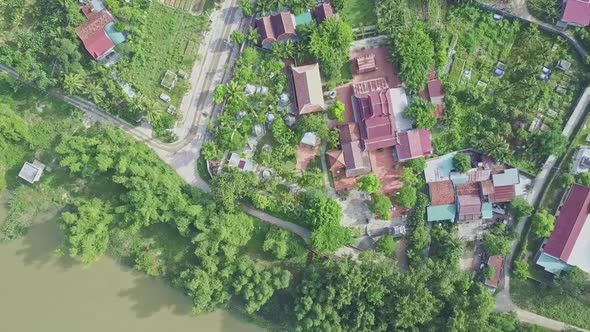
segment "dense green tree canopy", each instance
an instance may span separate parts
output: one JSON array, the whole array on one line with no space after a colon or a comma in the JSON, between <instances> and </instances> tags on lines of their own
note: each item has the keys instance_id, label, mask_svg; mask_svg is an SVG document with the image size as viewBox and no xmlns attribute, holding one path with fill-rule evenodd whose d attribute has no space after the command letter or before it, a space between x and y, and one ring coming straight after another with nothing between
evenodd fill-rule
<instances>
[{"instance_id":1,"label":"dense green tree canopy","mask_svg":"<svg viewBox=\"0 0 590 332\"><path fill-rule=\"evenodd\" d=\"M391 210L393 206L391 200L386 195L374 193L369 203L369 208L379 219L386 220L390 220Z\"/></svg>"},{"instance_id":2,"label":"dense green tree canopy","mask_svg":"<svg viewBox=\"0 0 590 332\"><path fill-rule=\"evenodd\" d=\"M351 44L353 40L353 34L352 29L343 19L335 18L324 21L313 29L309 41L309 52L320 61L320 63L323 75L328 78L339 78L341 66L348 60L348 55Z\"/></svg>"},{"instance_id":3,"label":"dense green tree canopy","mask_svg":"<svg viewBox=\"0 0 590 332\"><path fill-rule=\"evenodd\" d=\"M433 128L436 123L436 119L434 115L435 105L419 97L413 99L411 103L406 110L404 115L413 120L416 127L429 129Z\"/></svg>"},{"instance_id":4,"label":"dense green tree canopy","mask_svg":"<svg viewBox=\"0 0 590 332\"><path fill-rule=\"evenodd\" d=\"M542 209L535 213L532 218L531 232L538 238L546 238L550 236L553 230L555 223L555 218L553 215L549 214L547 210Z\"/></svg>"},{"instance_id":5,"label":"dense green tree canopy","mask_svg":"<svg viewBox=\"0 0 590 332\"><path fill-rule=\"evenodd\" d=\"M453 159L453 164L454 166L459 172L464 173L471 169L471 159L470 155L463 153L457 153Z\"/></svg>"},{"instance_id":6,"label":"dense green tree canopy","mask_svg":"<svg viewBox=\"0 0 590 332\"><path fill-rule=\"evenodd\" d=\"M369 193L374 193L378 191L381 187L381 182L380 184L379 180L376 175L372 174L367 175L363 176L357 180L357 186L359 190Z\"/></svg>"}]
</instances>

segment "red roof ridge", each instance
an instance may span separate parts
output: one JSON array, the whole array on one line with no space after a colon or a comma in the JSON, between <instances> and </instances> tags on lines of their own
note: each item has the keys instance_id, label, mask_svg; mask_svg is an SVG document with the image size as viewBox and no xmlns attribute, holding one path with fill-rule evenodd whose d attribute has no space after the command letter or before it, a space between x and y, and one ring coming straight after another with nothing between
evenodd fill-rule
<instances>
[{"instance_id":1,"label":"red roof ridge","mask_svg":"<svg viewBox=\"0 0 590 332\"><path fill-rule=\"evenodd\" d=\"M579 184L573 184L570 189L564 202L559 211L555 227L544 248L544 252L552 256L567 262L590 210L590 188Z\"/></svg>"}]
</instances>

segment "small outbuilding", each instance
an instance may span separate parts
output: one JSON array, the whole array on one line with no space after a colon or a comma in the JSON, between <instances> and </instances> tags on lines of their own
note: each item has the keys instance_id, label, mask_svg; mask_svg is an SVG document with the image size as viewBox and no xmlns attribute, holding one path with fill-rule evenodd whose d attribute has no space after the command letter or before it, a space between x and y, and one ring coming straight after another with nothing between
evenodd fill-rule
<instances>
[{"instance_id":1,"label":"small outbuilding","mask_svg":"<svg viewBox=\"0 0 590 332\"><path fill-rule=\"evenodd\" d=\"M20 171L18 177L32 184L39 181L42 175L45 168L45 165L38 161L34 159L33 163L25 162Z\"/></svg>"}]
</instances>

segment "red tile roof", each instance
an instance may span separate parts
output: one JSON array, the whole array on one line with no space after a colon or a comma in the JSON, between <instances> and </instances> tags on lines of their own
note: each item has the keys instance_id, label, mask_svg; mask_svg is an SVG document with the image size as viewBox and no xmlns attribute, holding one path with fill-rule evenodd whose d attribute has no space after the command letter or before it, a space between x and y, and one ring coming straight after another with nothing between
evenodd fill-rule
<instances>
[{"instance_id":1,"label":"red tile roof","mask_svg":"<svg viewBox=\"0 0 590 332\"><path fill-rule=\"evenodd\" d=\"M490 195L494 193L494 188L492 180L486 180L481 182L481 186L482 194L485 195Z\"/></svg>"},{"instance_id":2,"label":"red tile roof","mask_svg":"<svg viewBox=\"0 0 590 332\"><path fill-rule=\"evenodd\" d=\"M434 80L430 80L427 84L427 87L429 98L432 101L433 98L441 97L445 96L442 87L442 82L438 79L432 79Z\"/></svg>"},{"instance_id":3,"label":"red tile roof","mask_svg":"<svg viewBox=\"0 0 590 332\"><path fill-rule=\"evenodd\" d=\"M345 164L344 155L342 151L340 150L331 150L326 152L327 157L328 156L327 160L328 168L332 171L340 169L345 168Z\"/></svg>"},{"instance_id":4,"label":"red tile roof","mask_svg":"<svg viewBox=\"0 0 590 332\"><path fill-rule=\"evenodd\" d=\"M503 270L504 258L501 256L490 256L488 259L487 265L492 268L494 269L494 274L492 278L485 281L485 285L496 289L501 278L502 270Z\"/></svg>"},{"instance_id":5,"label":"red tile roof","mask_svg":"<svg viewBox=\"0 0 590 332\"><path fill-rule=\"evenodd\" d=\"M572 23L582 26L590 26L590 0L566 0L565 6L561 20L565 22Z\"/></svg>"},{"instance_id":6,"label":"red tile roof","mask_svg":"<svg viewBox=\"0 0 590 332\"><path fill-rule=\"evenodd\" d=\"M97 13L93 12L89 12L87 21L86 21L76 29L76 33L83 43L86 49L94 59L97 59L112 49L114 46L113 42L108 38L104 30L105 26L111 22L113 22L113 18L107 10L103 10Z\"/></svg>"},{"instance_id":7,"label":"red tile roof","mask_svg":"<svg viewBox=\"0 0 590 332\"><path fill-rule=\"evenodd\" d=\"M432 182L428 184L429 188L429 193L432 206L447 205L455 203L455 193L452 181L448 180L442 181Z\"/></svg>"},{"instance_id":8,"label":"red tile roof","mask_svg":"<svg viewBox=\"0 0 590 332\"><path fill-rule=\"evenodd\" d=\"M295 94L296 103L298 110L298 114L301 115L325 110L325 106L319 70L319 64L313 64L296 67L292 65L291 69Z\"/></svg>"},{"instance_id":9,"label":"red tile roof","mask_svg":"<svg viewBox=\"0 0 590 332\"><path fill-rule=\"evenodd\" d=\"M457 194L462 196L465 195L475 195L479 196L479 184L475 183L467 183L463 184L457 184L456 188Z\"/></svg>"},{"instance_id":10,"label":"red tile roof","mask_svg":"<svg viewBox=\"0 0 590 332\"><path fill-rule=\"evenodd\" d=\"M340 142L341 144L345 143L349 143L354 141L358 141L360 140L360 136L357 124L355 123L349 123L343 125L339 127L339 134Z\"/></svg>"},{"instance_id":11,"label":"red tile roof","mask_svg":"<svg viewBox=\"0 0 590 332\"><path fill-rule=\"evenodd\" d=\"M479 183L468 183L464 184L457 184L456 189L457 194L457 198L459 205L459 209L458 213L460 219L467 216L471 217L473 216L477 217L481 217L481 208L482 204L480 196L479 187Z\"/></svg>"},{"instance_id":12,"label":"red tile roof","mask_svg":"<svg viewBox=\"0 0 590 332\"><path fill-rule=\"evenodd\" d=\"M495 203L501 203L508 202L512 201L515 197L515 186L513 185L509 185L505 186L497 186L493 188L493 193L489 194L489 198L490 202Z\"/></svg>"},{"instance_id":13,"label":"red tile roof","mask_svg":"<svg viewBox=\"0 0 590 332\"><path fill-rule=\"evenodd\" d=\"M316 20L320 23L327 19L328 19L334 16L334 12L332 7L329 3L323 2L325 3L318 4L315 8L315 12Z\"/></svg>"},{"instance_id":14,"label":"red tile roof","mask_svg":"<svg viewBox=\"0 0 590 332\"><path fill-rule=\"evenodd\" d=\"M261 36L261 43L263 46L277 41L289 39L296 36L294 18L290 12L285 11L270 16L258 17L255 22Z\"/></svg>"},{"instance_id":15,"label":"red tile roof","mask_svg":"<svg viewBox=\"0 0 590 332\"><path fill-rule=\"evenodd\" d=\"M361 140L364 149L370 151L382 148L393 146L397 144L395 120L391 100L391 95L387 89L382 91L353 97L353 109L356 121L359 125Z\"/></svg>"},{"instance_id":16,"label":"red tile roof","mask_svg":"<svg viewBox=\"0 0 590 332\"><path fill-rule=\"evenodd\" d=\"M414 129L412 130L398 133L398 141L399 145L396 146L396 150L399 161L402 161L420 157L430 155L433 151L430 131L426 129Z\"/></svg>"},{"instance_id":17,"label":"red tile roof","mask_svg":"<svg viewBox=\"0 0 590 332\"><path fill-rule=\"evenodd\" d=\"M590 188L575 183L571 188L563 205L560 209L558 217L553 231L549 239L544 248L544 252L552 256L567 262L590 210Z\"/></svg>"}]
</instances>

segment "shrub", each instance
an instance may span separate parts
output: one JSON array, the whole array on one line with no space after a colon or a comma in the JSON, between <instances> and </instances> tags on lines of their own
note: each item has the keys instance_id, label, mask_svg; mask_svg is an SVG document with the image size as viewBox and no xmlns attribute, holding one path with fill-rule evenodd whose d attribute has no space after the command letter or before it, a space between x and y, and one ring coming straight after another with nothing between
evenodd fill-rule
<instances>
[{"instance_id":1,"label":"shrub","mask_svg":"<svg viewBox=\"0 0 590 332\"><path fill-rule=\"evenodd\" d=\"M375 248L386 256L392 256L395 252L396 245L395 241L392 236L388 235L383 235L377 240L375 244Z\"/></svg>"}]
</instances>

